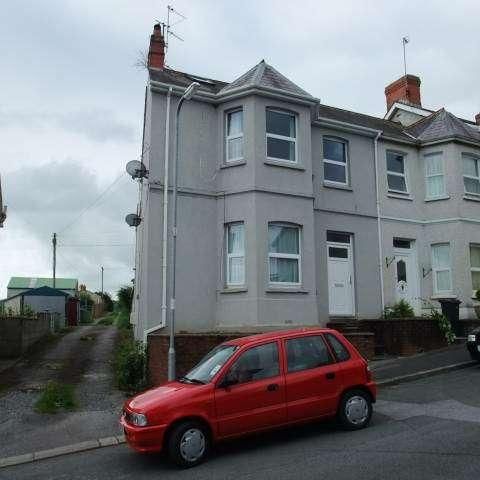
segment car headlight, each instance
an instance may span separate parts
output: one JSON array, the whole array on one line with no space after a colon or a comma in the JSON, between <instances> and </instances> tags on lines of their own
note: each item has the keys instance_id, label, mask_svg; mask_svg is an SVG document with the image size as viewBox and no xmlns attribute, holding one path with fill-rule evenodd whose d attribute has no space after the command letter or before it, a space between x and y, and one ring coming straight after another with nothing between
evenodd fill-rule
<instances>
[{"instance_id":1,"label":"car headlight","mask_svg":"<svg viewBox=\"0 0 480 480\"><path fill-rule=\"evenodd\" d=\"M476 334L469 334L467 338L467 341L470 342L475 342L476 340Z\"/></svg>"},{"instance_id":2,"label":"car headlight","mask_svg":"<svg viewBox=\"0 0 480 480\"><path fill-rule=\"evenodd\" d=\"M145 415L143 414L135 413L131 413L130 416L131 423L137 426L146 426L147 424L147 419Z\"/></svg>"}]
</instances>

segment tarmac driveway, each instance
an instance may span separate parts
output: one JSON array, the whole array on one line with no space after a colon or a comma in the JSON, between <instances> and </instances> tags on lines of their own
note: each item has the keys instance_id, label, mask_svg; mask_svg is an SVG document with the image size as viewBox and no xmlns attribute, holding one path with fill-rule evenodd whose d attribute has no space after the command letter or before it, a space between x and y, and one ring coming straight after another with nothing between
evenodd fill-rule
<instances>
[{"instance_id":1,"label":"tarmac driveway","mask_svg":"<svg viewBox=\"0 0 480 480\"><path fill-rule=\"evenodd\" d=\"M44 351L0 374L0 385L7 386L0 394L0 457L15 455L122 433L118 423L119 412L125 396L114 387L110 362L117 334L117 328L112 326L91 325L77 327ZM75 391L78 408L73 412L63 412L55 414L39 414L34 411L34 405L40 394L40 389L49 379L76 385Z\"/></svg>"}]
</instances>

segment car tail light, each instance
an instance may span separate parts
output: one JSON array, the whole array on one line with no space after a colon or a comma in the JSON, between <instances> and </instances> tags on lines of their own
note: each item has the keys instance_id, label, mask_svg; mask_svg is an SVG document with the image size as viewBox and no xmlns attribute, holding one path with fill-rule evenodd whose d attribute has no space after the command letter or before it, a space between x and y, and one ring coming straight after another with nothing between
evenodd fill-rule
<instances>
[{"instance_id":1,"label":"car tail light","mask_svg":"<svg viewBox=\"0 0 480 480\"><path fill-rule=\"evenodd\" d=\"M366 364L365 367L365 371L367 382L373 381L372 380L372 373L368 364Z\"/></svg>"}]
</instances>

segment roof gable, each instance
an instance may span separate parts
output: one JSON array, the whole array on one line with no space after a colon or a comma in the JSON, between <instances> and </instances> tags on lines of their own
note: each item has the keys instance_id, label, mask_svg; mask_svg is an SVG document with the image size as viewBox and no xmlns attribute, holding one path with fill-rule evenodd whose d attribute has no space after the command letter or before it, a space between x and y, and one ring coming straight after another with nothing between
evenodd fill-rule
<instances>
[{"instance_id":1,"label":"roof gable","mask_svg":"<svg viewBox=\"0 0 480 480\"><path fill-rule=\"evenodd\" d=\"M6 288L13 289L32 289L46 286L47 287L53 288L53 278L37 277L11 277L11 278ZM60 278L56 278L55 283L55 288L65 290L77 290L78 284L78 279Z\"/></svg>"},{"instance_id":2,"label":"roof gable","mask_svg":"<svg viewBox=\"0 0 480 480\"><path fill-rule=\"evenodd\" d=\"M284 93L302 97L314 98L310 94L298 86L263 60L251 69L229 84L225 86L220 90L219 94L227 94L240 89L254 88L273 89L281 91Z\"/></svg>"}]
</instances>

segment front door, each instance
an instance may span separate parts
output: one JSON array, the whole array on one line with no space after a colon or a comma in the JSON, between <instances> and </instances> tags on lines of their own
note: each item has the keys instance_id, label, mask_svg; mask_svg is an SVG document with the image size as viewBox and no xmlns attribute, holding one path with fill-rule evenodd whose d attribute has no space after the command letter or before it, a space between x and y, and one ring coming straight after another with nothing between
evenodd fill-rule
<instances>
[{"instance_id":1,"label":"front door","mask_svg":"<svg viewBox=\"0 0 480 480\"><path fill-rule=\"evenodd\" d=\"M331 243L327 243L328 259L328 274L329 296L329 314L333 316L353 316L355 312L354 309L353 262L351 245L347 244Z\"/></svg>"},{"instance_id":2,"label":"front door","mask_svg":"<svg viewBox=\"0 0 480 480\"><path fill-rule=\"evenodd\" d=\"M397 302L403 300L409 303L417 315L419 312L418 275L416 266L415 251L411 248L403 248L394 250L394 273L395 277L394 281L395 289L395 298Z\"/></svg>"},{"instance_id":3,"label":"front door","mask_svg":"<svg viewBox=\"0 0 480 480\"><path fill-rule=\"evenodd\" d=\"M280 365L279 356L278 342L272 342L266 344L250 348L242 354L234 363L227 374L228 378L234 378L237 383L225 388L218 385L215 390L215 404L219 435L223 437L232 436L278 425L286 422L285 379Z\"/></svg>"}]
</instances>

